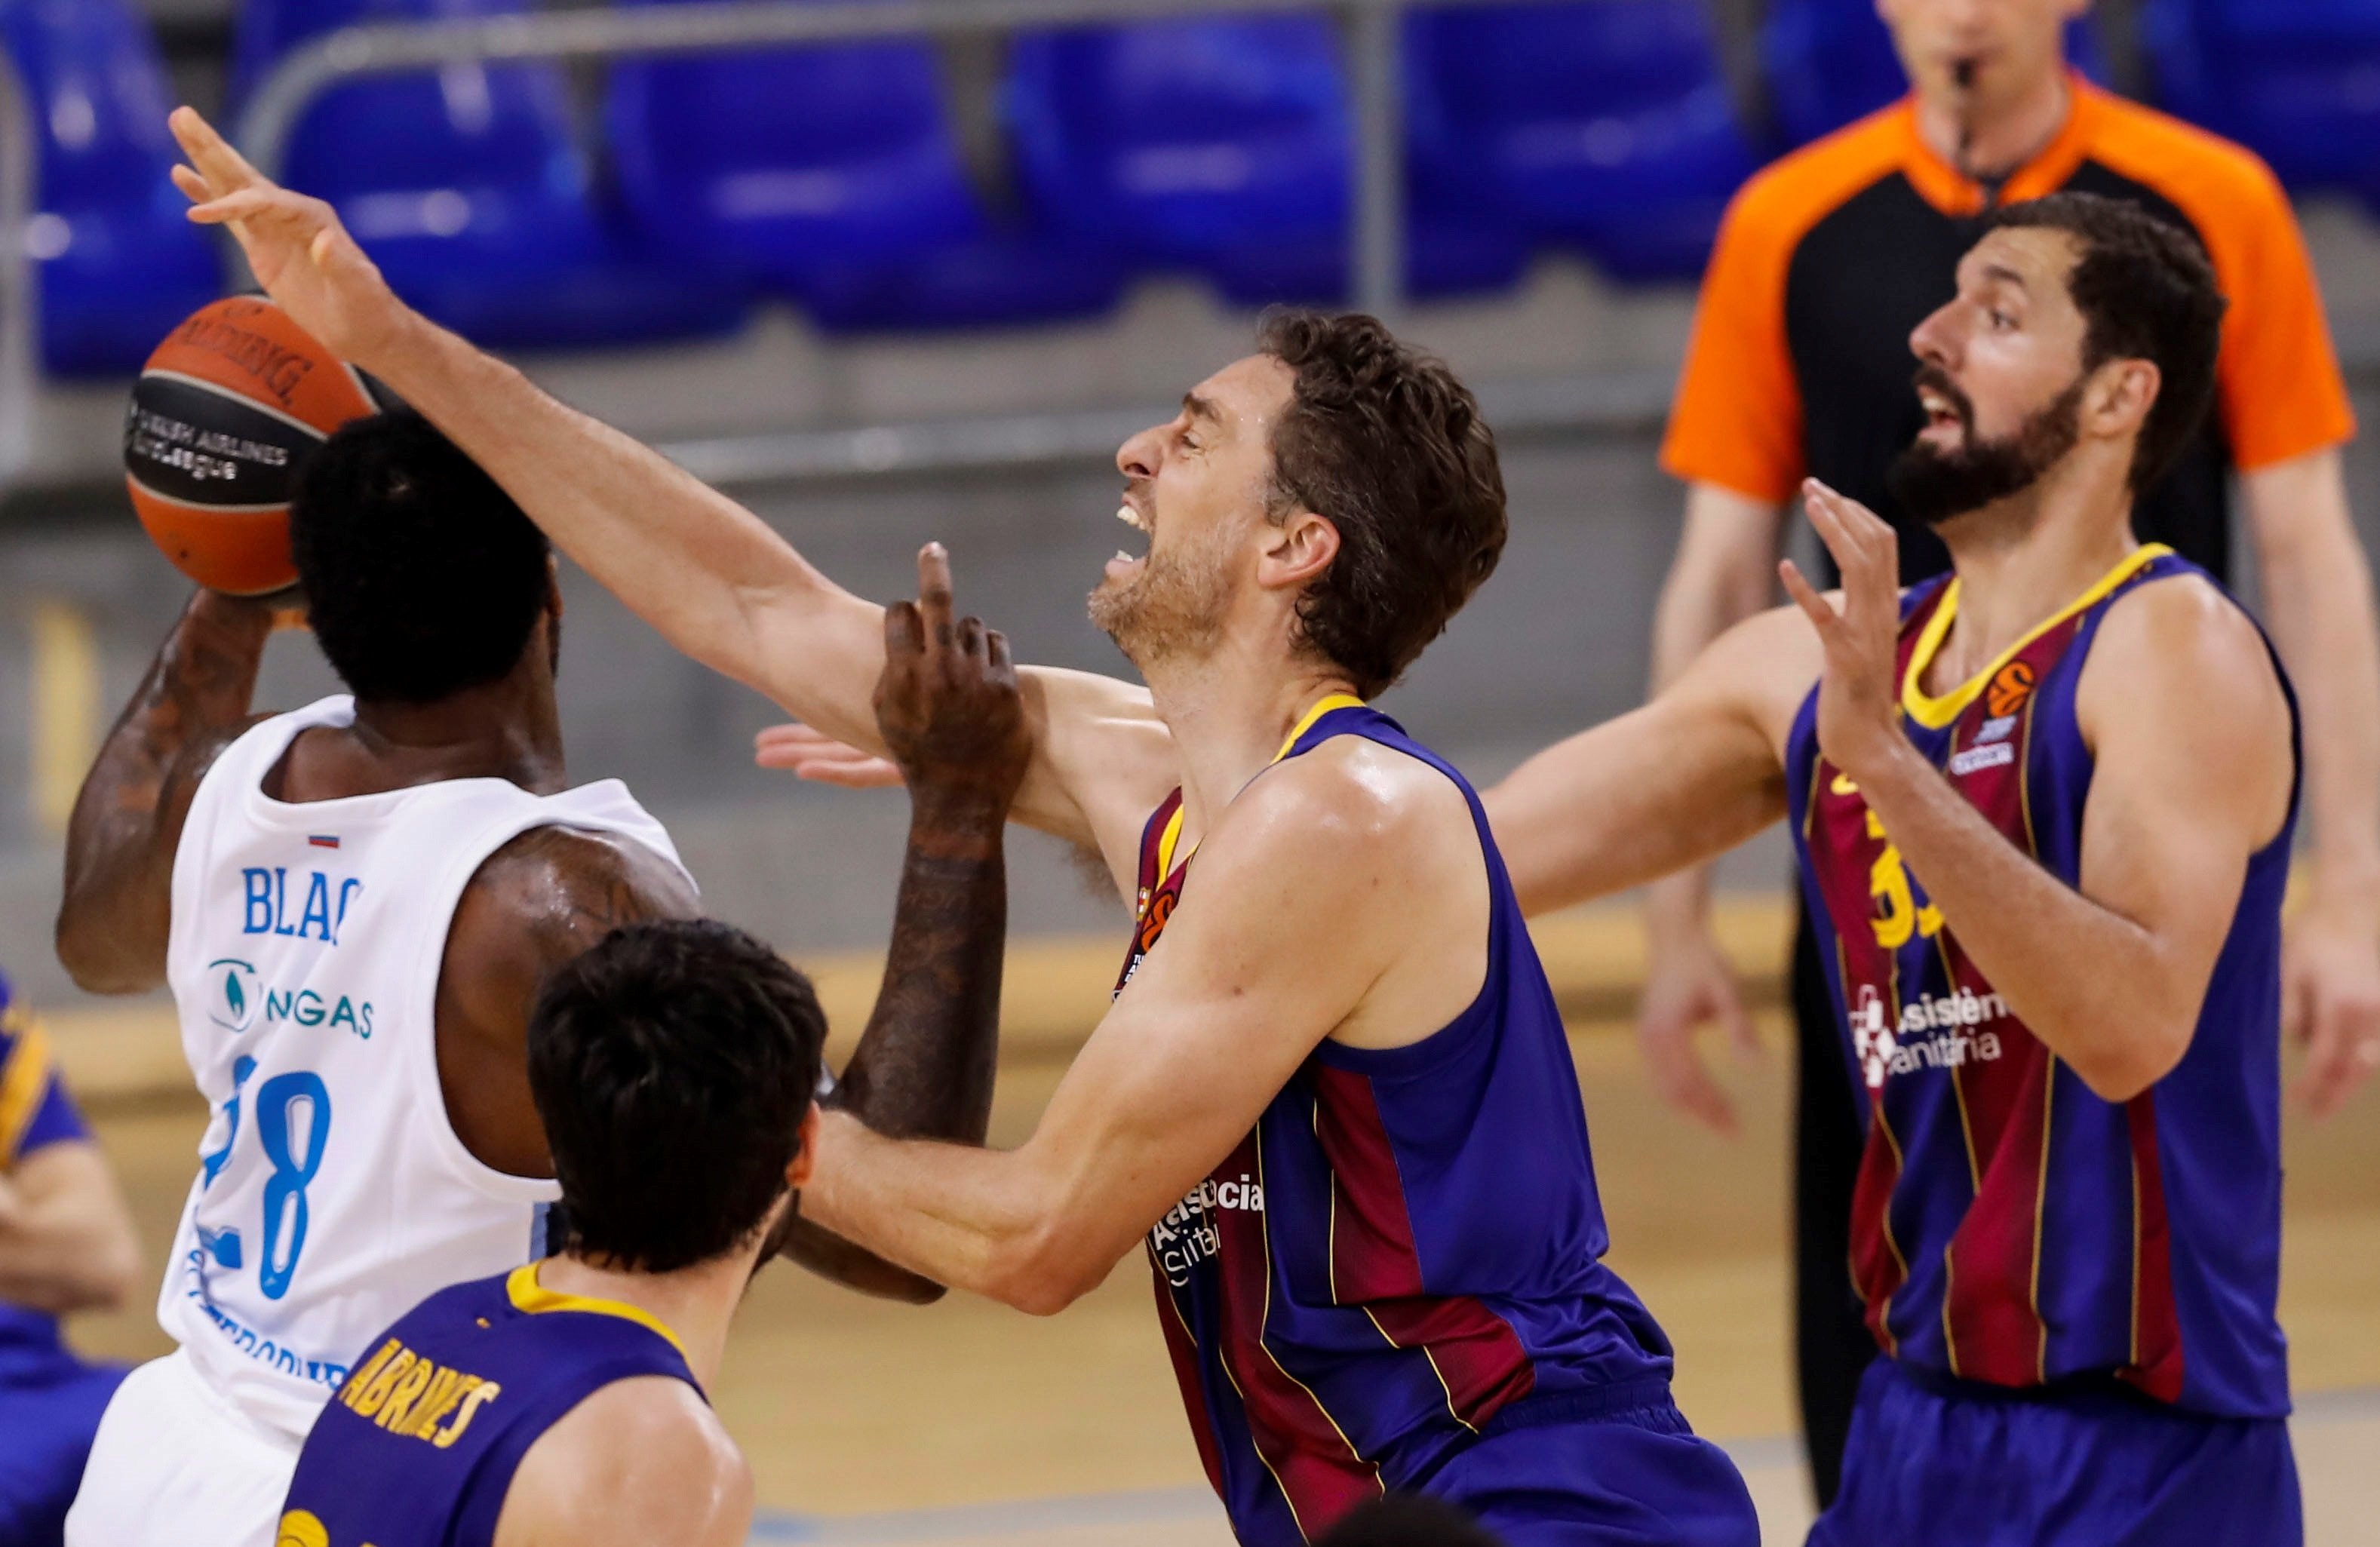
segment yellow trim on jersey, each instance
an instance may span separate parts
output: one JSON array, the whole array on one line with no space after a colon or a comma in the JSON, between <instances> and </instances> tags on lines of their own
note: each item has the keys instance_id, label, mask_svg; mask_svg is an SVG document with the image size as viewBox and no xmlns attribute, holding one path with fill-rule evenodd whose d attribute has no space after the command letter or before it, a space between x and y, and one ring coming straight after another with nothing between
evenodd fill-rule
<instances>
[{"instance_id":1,"label":"yellow trim on jersey","mask_svg":"<svg viewBox=\"0 0 2380 1547\"><path fill-rule=\"evenodd\" d=\"M1322 717L1340 708L1365 707L1365 700L1349 694L1331 694L1316 703L1295 723L1270 763L1277 764L1287 757L1296 743ZM1181 839L1185 809L1178 805L1159 837L1157 875L1160 885L1176 868L1175 852ZM1196 850L1196 843L1181 858L1185 864Z\"/></svg>"},{"instance_id":2,"label":"yellow trim on jersey","mask_svg":"<svg viewBox=\"0 0 2380 1547\"><path fill-rule=\"evenodd\" d=\"M1291 730L1272 761L1277 763L1287 757L1296 743L1326 715L1341 708L1366 707L1364 701L1355 695L1345 694L1333 694L1325 696L1307 710Z\"/></svg>"},{"instance_id":3,"label":"yellow trim on jersey","mask_svg":"<svg viewBox=\"0 0 2380 1547\"><path fill-rule=\"evenodd\" d=\"M2167 545L2151 543L2134 550L2073 601L2028 632L1972 677L1940 696L1926 695L1919 685L1954 622L1960 594L1960 582L1953 577L1915 645L1900 688L1903 711L1923 727L1938 730L1949 726L2009 662L2046 633L2104 598L2153 560L2173 552Z\"/></svg>"},{"instance_id":4,"label":"yellow trim on jersey","mask_svg":"<svg viewBox=\"0 0 2380 1547\"><path fill-rule=\"evenodd\" d=\"M1177 804L1160 836L1158 853L1157 876L1160 886L1172 876L1174 866L1174 853L1181 838L1184 816L1184 806Z\"/></svg>"},{"instance_id":5,"label":"yellow trim on jersey","mask_svg":"<svg viewBox=\"0 0 2380 1547\"><path fill-rule=\"evenodd\" d=\"M516 1310L532 1314L558 1311L573 1311L618 1317L641 1324L663 1337L685 1358L686 1350L678 1335L659 1318L641 1308L620 1301L575 1295L546 1288L539 1278L541 1263L530 1263L515 1269L506 1280L507 1297Z\"/></svg>"},{"instance_id":6,"label":"yellow trim on jersey","mask_svg":"<svg viewBox=\"0 0 2380 1547\"><path fill-rule=\"evenodd\" d=\"M22 1139L48 1088L54 1067L46 1034L28 1021L10 1026L15 1041L0 1069L0 1168L15 1164Z\"/></svg>"}]
</instances>

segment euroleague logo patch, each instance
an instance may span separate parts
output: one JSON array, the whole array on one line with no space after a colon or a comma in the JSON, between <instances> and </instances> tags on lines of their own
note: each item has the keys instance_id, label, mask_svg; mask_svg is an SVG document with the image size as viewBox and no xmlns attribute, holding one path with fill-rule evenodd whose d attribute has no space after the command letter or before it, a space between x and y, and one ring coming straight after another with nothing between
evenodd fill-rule
<instances>
[{"instance_id":1,"label":"euroleague logo patch","mask_svg":"<svg viewBox=\"0 0 2380 1547\"><path fill-rule=\"evenodd\" d=\"M2034 669L2026 661L2017 660L2005 665L1991 680L1985 694L1989 715L1996 719L2012 717L2022 708L2035 688L2037 680Z\"/></svg>"}]
</instances>

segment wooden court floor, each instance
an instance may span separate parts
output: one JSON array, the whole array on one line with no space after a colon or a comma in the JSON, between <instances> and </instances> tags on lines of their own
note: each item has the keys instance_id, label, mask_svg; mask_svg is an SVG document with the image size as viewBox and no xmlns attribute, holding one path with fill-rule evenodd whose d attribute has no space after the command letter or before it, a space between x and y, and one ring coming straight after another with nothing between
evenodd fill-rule
<instances>
[{"instance_id":1,"label":"wooden court floor","mask_svg":"<svg viewBox=\"0 0 2380 1547\"><path fill-rule=\"evenodd\" d=\"M780 1265L762 1275L744 1311L716 1403L754 1463L764 1510L754 1541L899 1542L929 1547L1222 1546L1230 1540L1204 1486L1157 1335L1145 1270L1136 1256L1067 1313L1039 1321L962 1296L924 1310L872 1303ZM1783 1059L1728 1070L1746 1119L1741 1139L1720 1141L1670 1115L1651 1097L1624 1027L1597 1026L1574 1037L1618 1267L1638 1288L1679 1346L1679 1399L1699 1431L1730 1446L1751 1480L1769 1541L1797 1543L1809 1517L1794 1458L1788 1331ZM2291 1116L2283 1308L2301 1405L2297 1439L2314 1547L2368 1547L2380 1537L2380 1092L2366 1090L2346 1112L2318 1126ZM160 1263L191 1172L203 1116L191 1102L111 1103L98 1123L137 1210L152 1269ZM1063 1066L1035 1057L1004 1067L992 1139L1014 1143L1028 1132ZM78 1325L75 1339L92 1352L138 1359L163 1349L148 1300Z\"/></svg>"}]
</instances>

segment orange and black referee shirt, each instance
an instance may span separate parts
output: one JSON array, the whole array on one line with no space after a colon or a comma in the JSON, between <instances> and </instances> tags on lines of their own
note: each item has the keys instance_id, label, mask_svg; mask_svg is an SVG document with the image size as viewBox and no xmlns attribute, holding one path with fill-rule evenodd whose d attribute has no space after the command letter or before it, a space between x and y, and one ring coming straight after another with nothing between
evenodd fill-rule
<instances>
[{"instance_id":1,"label":"orange and black referee shirt","mask_svg":"<svg viewBox=\"0 0 2380 1547\"><path fill-rule=\"evenodd\" d=\"M1704 283L1694 332L1661 455L1673 476L1783 503L1810 475L1865 502L1901 527L1904 578L1913 580L1947 568L1948 556L1931 531L1911 531L1883 489L1885 470L1922 429L1909 334L1955 291L1955 264L1975 239L1987 194L1925 143L1908 99L1772 164L1740 191L1727 216ZM2216 412L2176 469L2138 505L2134 527L2142 539L2165 542L2220 576L2227 572L2228 469L2255 470L2348 441L2355 427L2303 242L2285 194L2265 163L2240 147L2105 92L2075 76L2069 120L2056 139L2000 187L2003 204L2069 189L2132 199L2196 232L2231 303L2224 328Z\"/></svg>"}]
</instances>

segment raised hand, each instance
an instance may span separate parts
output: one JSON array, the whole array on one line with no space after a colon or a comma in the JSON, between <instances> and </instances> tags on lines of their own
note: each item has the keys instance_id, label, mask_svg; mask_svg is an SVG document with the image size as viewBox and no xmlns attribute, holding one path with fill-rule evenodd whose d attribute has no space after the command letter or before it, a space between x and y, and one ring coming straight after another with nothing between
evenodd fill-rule
<instances>
[{"instance_id":1,"label":"raised hand","mask_svg":"<svg viewBox=\"0 0 2380 1547\"><path fill-rule=\"evenodd\" d=\"M327 203L281 187L262 176L197 111L182 106L168 122L188 162L171 172L176 185L193 203L188 217L198 224L227 225L238 242L256 279L289 317L343 359L370 367L394 340L408 312Z\"/></svg>"},{"instance_id":2,"label":"raised hand","mask_svg":"<svg viewBox=\"0 0 2380 1547\"><path fill-rule=\"evenodd\" d=\"M1785 587L1816 629L1826 650L1817 716L1818 739L1828 759L1855 780L1905 749L1896 669L1900 623L1898 545L1892 528L1863 505L1810 478L1803 485L1805 510L1843 575L1840 611L1787 560L1779 567Z\"/></svg>"},{"instance_id":3,"label":"raised hand","mask_svg":"<svg viewBox=\"0 0 2380 1547\"><path fill-rule=\"evenodd\" d=\"M919 804L952 797L991 800L1003 816L1024 779L1034 745L1006 638L974 617L955 618L948 554L939 543L928 545L919 554L919 598L889 607L885 618L887 660L873 698L879 725L892 759Z\"/></svg>"},{"instance_id":4,"label":"raised hand","mask_svg":"<svg viewBox=\"0 0 2380 1547\"><path fill-rule=\"evenodd\" d=\"M755 764L760 767L792 772L803 780L856 789L895 788L903 783L901 771L893 763L797 721L763 728L755 737Z\"/></svg>"}]
</instances>

